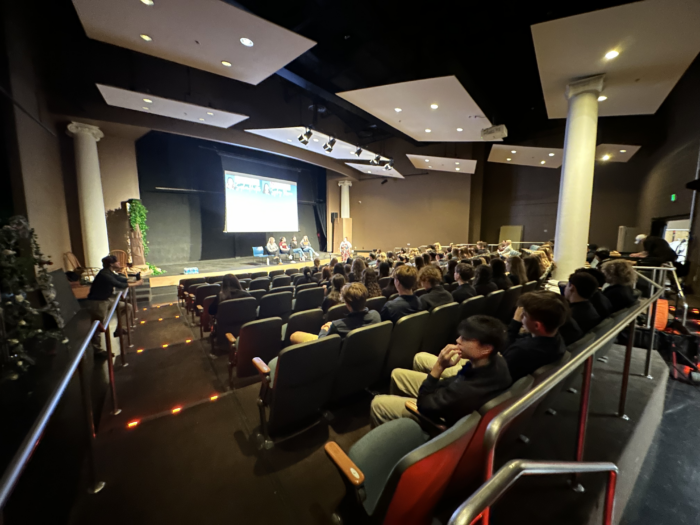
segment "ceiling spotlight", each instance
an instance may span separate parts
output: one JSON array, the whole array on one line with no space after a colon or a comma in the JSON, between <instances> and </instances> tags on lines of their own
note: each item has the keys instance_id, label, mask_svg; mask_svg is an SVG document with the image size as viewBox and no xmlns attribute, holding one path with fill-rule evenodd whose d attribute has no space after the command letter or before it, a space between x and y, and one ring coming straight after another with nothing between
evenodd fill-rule
<instances>
[{"instance_id":1,"label":"ceiling spotlight","mask_svg":"<svg viewBox=\"0 0 700 525\"><path fill-rule=\"evenodd\" d=\"M146 106L145 106L141 108L148 111L150 108Z\"/></svg>"},{"instance_id":2,"label":"ceiling spotlight","mask_svg":"<svg viewBox=\"0 0 700 525\"><path fill-rule=\"evenodd\" d=\"M149 35L143 34L140 35L140 36L144 41L148 42L152 41L152 39Z\"/></svg>"},{"instance_id":3,"label":"ceiling spotlight","mask_svg":"<svg viewBox=\"0 0 700 525\"><path fill-rule=\"evenodd\" d=\"M336 142L336 138L331 137L329 141L323 145L323 149L328 153L331 153Z\"/></svg>"},{"instance_id":4,"label":"ceiling spotlight","mask_svg":"<svg viewBox=\"0 0 700 525\"><path fill-rule=\"evenodd\" d=\"M432 169L432 166L429 166L427 167Z\"/></svg>"},{"instance_id":5,"label":"ceiling spotlight","mask_svg":"<svg viewBox=\"0 0 700 525\"><path fill-rule=\"evenodd\" d=\"M607 96L603 95L601 95L596 99L600 102L607 100Z\"/></svg>"},{"instance_id":6,"label":"ceiling spotlight","mask_svg":"<svg viewBox=\"0 0 700 525\"><path fill-rule=\"evenodd\" d=\"M370 170L366 171L371 174L373 172Z\"/></svg>"},{"instance_id":7,"label":"ceiling spotlight","mask_svg":"<svg viewBox=\"0 0 700 525\"><path fill-rule=\"evenodd\" d=\"M621 148L620 153L626 153L627 151L626 149L622 149Z\"/></svg>"},{"instance_id":8,"label":"ceiling spotlight","mask_svg":"<svg viewBox=\"0 0 700 525\"><path fill-rule=\"evenodd\" d=\"M319 140L315 138L313 140L314 142L318 142Z\"/></svg>"},{"instance_id":9,"label":"ceiling spotlight","mask_svg":"<svg viewBox=\"0 0 700 525\"><path fill-rule=\"evenodd\" d=\"M154 1L152 0L141 0L141 3L148 6L152 6L154 5Z\"/></svg>"},{"instance_id":10,"label":"ceiling spotlight","mask_svg":"<svg viewBox=\"0 0 700 525\"><path fill-rule=\"evenodd\" d=\"M311 130L307 129L305 133L299 135L297 138L303 145L307 145L308 144L310 139L313 134Z\"/></svg>"},{"instance_id":11,"label":"ceiling spotlight","mask_svg":"<svg viewBox=\"0 0 700 525\"><path fill-rule=\"evenodd\" d=\"M551 157L555 156L555 153L549 153L550 158Z\"/></svg>"},{"instance_id":12,"label":"ceiling spotlight","mask_svg":"<svg viewBox=\"0 0 700 525\"><path fill-rule=\"evenodd\" d=\"M152 103L152 100L147 98L145 98L142 100L146 103Z\"/></svg>"},{"instance_id":13,"label":"ceiling spotlight","mask_svg":"<svg viewBox=\"0 0 700 525\"><path fill-rule=\"evenodd\" d=\"M380 161L381 161L381 157L380 155L376 155L371 161L370 159L370 164L375 166L379 165Z\"/></svg>"},{"instance_id":14,"label":"ceiling spotlight","mask_svg":"<svg viewBox=\"0 0 700 525\"><path fill-rule=\"evenodd\" d=\"M427 133L431 133L431 129L425 129L426 134Z\"/></svg>"},{"instance_id":15,"label":"ceiling spotlight","mask_svg":"<svg viewBox=\"0 0 700 525\"><path fill-rule=\"evenodd\" d=\"M619 52L615 50L611 50L605 54L605 58L609 60L612 59L616 58L619 54Z\"/></svg>"},{"instance_id":16,"label":"ceiling spotlight","mask_svg":"<svg viewBox=\"0 0 700 525\"><path fill-rule=\"evenodd\" d=\"M511 150L511 153L514 154L516 153L516 150Z\"/></svg>"},{"instance_id":17,"label":"ceiling spotlight","mask_svg":"<svg viewBox=\"0 0 700 525\"><path fill-rule=\"evenodd\" d=\"M425 162L429 162L430 160L429 159L425 159Z\"/></svg>"},{"instance_id":18,"label":"ceiling spotlight","mask_svg":"<svg viewBox=\"0 0 700 525\"><path fill-rule=\"evenodd\" d=\"M230 62L226 61L222 61L221 64L226 67L232 67L232 64Z\"/></svg>"},{"instance_id":19,"label":"ceiling spotlight","mask_svg":"<svg viewBox=\"0 0 700 525\"><path fill-rule=\"evenodd\" d=\"M200 121L205 121L205 119L203 118L199 118Z\"/></svg>"},{"instance_id":20,"label":"ceiling spotlight","mask_svg":"<svg viewBox=\"0 0 700 525\"><path fill-rule=\"evenodd\" d=\"M454 169L457 171L460 171L460 168L458 167Z\"/></svg>"},{"instance_id":21,"label":"ceiling spotlight","mask_svg":"<svg viewBox=\"0 0 700 525\"><path fill-rule=\"evenodd\" d=\"M397 107L393 109L395 110L394 111L398 113L402 111L402 108Z\"/></svg>"},{"instance_id":22,"label":"ceiling spotlight","mask_svg":"<svg viewBox=\"0 0 700 525\"><path fill-rule=\"evenodd\" d=\"M602 157L603 162L604 161L606 161L610 159L610 155L607 154Z\"/></svg>"},{"instance_id":23,"label":"ceiling spotlight","mask_svg":"<svg viewBox=\"0 0 700 525\"><path fill-rule=\"evenodd\" d=\"M455 162L455 165L459 165L460 163L459 162Z\"/></svg>"},{"instance_id":24,"label":"ceiling spotlight","mask_svg":"<svg viewBox=\"0 0 700 525\"><path fill-rule=\"evenodd\" d=\"M508 161L509 161L513 160L510 158L505 159Z\"/></svg>"},{"instance_id":25,"label":"ceiling spotlight","mask_svg":"<svg viewBox=\"0 0 700 525\"><path fill-rule=\"evenodd\" d=\"M383 169L387 171L391 171L393 167L394 161L392 158L389 162L384 165Z\"/></svg>"},{"instance_id":26,"label":"ceiling spotlight","mask_svg":"<svg viewBox=\"0 0 700 525\"><path fill-rule=\"evenodd\" d=\"M354 156L355 154L359 158L363 150L359 147L356 147L358 148L354 151Z\"/></svg>"},{"instance_id":27,"label":"ceiling spotlight","mask_svg":"<svg viewBox=\"0 0 700 525\"><path fill-rule=\"evenodd\" d=\"M207 115L212 116L215 114L212 112L207 112Z\"/></svg>"},{"instance_id":28,"label":"ceiling spotlight","mask_svg":"<svg viewBox=\"0 0 700 525\"><path fill-rule=\"evenodd\" d=\"M434 103L432 104L430 105L432 106L430 106L432 110L438 109L438 105Z\"/></svg>"},{"instance_id":29,"label":"ceiling spotlight","mask_svg":"<svg viewBox=\"0 0 700 525\"><path fill-rule=\"evenodd\" d=\"M292 139L287 139L287 141L291 143L292 141Z\"/></svg>"},{"instance_id":30,"label":"ceiling spotlight","mask_svg":"<svg viewBox=\"0 0 700 525\"><path fill-rule=\"evenodd\" d=\"M462 132L463 130L463 128L457 128L457 130L456 128L457 132Z\"/></svg>"},{"instance_id":31,"label":"ceiling spotlight","mask_svg":"<svg viewBox=\"0 0 700 525\"><path fill-rule=\"evenodd\" d=\"M254 43L253 41L247 38L243 37L244 38L240 38L240 43L245 46L248 47L253 47Z\"/></svg>"}]
</instances>

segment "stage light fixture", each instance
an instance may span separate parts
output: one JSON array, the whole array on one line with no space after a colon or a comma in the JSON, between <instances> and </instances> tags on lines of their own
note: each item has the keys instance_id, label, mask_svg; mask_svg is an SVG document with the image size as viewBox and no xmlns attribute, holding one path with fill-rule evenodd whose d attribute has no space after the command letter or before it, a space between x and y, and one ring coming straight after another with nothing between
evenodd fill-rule
<instances>
[{"instance_id":1,"label":"stage light fixture","mask_svg":"<svg viewBox=\"0 0 700 525\"><path fill-rule=\"evenodd\" d=\"M392 158L390 161L383 166L383 169L387 171L391 171L393 168L394 161Z\"/></svg>"},{"instance_id":2,"label":"stage light fixture","mask_svg":"<svg viewBox=\"0 0 700 525\"><path fill-rule=\"evenodd\" d=\"M214 113L212 112L207 112L207 115L212 116L214 116Z\"/></svg>"},{"instance_id":3,"label":"stage light fixture","mask_svg":"<svg viewBox=\"0 0 700 525\"><path fill-rule=\"evenodd\" d=\"M298 139L303 145L307 145L313 134L312 130L307 129L305 133L298 135Z\"/></svg>"},{"instance_id":4,"label":"stage light fixture","mask_svg":"<svg viewBox=\"0 0 700 525\"><path fill-rule=\"evenodd\" d=\"M456 128L457 132L462 132L463 130L463 128Z\"/></svg>"},{"instance_id":5,"label":"stage light fixture","mask_svg":"<svg viewBox=\"0 0 700 525\"><path fill-rule=\"evenodd\" d=\"M357 148L354 152L354 156L355 155L358 157L360 157L362 153L362 148L358 147Z\"/></svg>"},{"instance_id":6,"label":"stage light fixture","mask_svg":"<svg viewBox=\"0 0 700 525\"><path fill-rule=\"evenodd\" d=\"M378 166L381 160L381 156L380 155L376 155L371 161L370 159L370 164L374 166Z\"/></svg>"},{"instance_id":7,"label":"stage light fixture","mask_svg":"<svg viewBox=\"0 0 700 525\"><path fill-rule=\"evenodd\" d=\"M430 105L431 109L436 110L434 109L438 109L438 104L433 103L433 104Z\"/></svg>"},{"instance_id":8,"label":"stage light fixture","mask_svg":"<svg viewBox=\"0 0 700 525\"><path fill-rule=\"evenodd\" d=\"M550 158L551 157L555 156L555 153L549 153Z\"/></svg>"},{"instance_id":9,"label":"stage light fixture","mask_svg":"<svg viewBox=\"0 0 700 525\"><path fill-rule=\"evenodd\" d=\"M147 98L145 98L144 97L143 102L148 103L152 103L152 100Z\"/></svg>"},{"instance_id":10,"label":"stage light fixture","mask_svg":"<svg viewBox=\"0 0 700 525\"><path fill-rule=\"evenodd\" d=\"M547 162L543 160L541 162L542 166L543 165Z\"/></svg>"},{"instance_id":11,"label":"stage light fixture","mask_svg":"<svg viewBox=\"0 0 700 525\"><path fill-rule=\"evenodd\" d=\"M388 179L384 179L381 183L381 185L383 185L387 183L388 181Z\"/></svg>"},{"instance_id":12,"label":"stage light fixture","mask_svg":"<svg viewBox=\"0 0 700 525\"><path fill-rule=\"evenodd\" d=\"M336 138L331 137L330 140L323 145L323 149L328 153L331 153L336 142Z\"/></svg>"}]
</instances>

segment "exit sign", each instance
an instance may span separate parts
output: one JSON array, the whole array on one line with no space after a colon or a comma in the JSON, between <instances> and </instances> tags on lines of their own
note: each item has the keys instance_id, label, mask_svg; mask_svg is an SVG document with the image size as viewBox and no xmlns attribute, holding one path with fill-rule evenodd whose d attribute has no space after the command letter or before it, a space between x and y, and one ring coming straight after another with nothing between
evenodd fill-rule
<instances>
[{"instance_id":1,"label":"exit sign","mask_svg":"<svg viewBox=\"0 0 700 525\"><path fill-rule=\"evenodd\" d=\"M677 197L676 194L671 194L671 202L675 202Z\"/></svg>"}]
</instances>

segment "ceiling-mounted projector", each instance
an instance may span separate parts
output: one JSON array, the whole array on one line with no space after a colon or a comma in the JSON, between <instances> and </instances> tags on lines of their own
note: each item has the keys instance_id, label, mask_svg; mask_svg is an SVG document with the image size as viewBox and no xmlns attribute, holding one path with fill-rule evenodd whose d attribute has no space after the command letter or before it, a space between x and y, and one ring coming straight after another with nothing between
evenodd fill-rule
<instances>
[{"instance_id":1,"label":"ceiling-mounted projector","mask_svg":"<svg viewBox=\"0 0 700 525\"><path fill-rule=\"evenodd\" d=\"M507 129L505 125L498 125L487 128L481 129L481 136L482 140L490 141L502 139L507 137L508 135Z\"/></svg>"}]
</instances>

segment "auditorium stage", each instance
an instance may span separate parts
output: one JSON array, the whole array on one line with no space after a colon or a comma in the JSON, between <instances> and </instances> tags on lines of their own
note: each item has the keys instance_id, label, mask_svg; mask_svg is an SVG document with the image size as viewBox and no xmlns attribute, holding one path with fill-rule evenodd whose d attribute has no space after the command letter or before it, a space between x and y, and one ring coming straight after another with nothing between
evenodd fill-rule
<instances>
[{"instance_id":1,"label":"auditorium stage","mask_svg":"<svg viewBox=\"0 0 700 525\"><path fill-rule=\"evenodd\" d=\"M157 265L165 274L161 276L153 276L149 278L151 288L174 286L178 285L180 280L187 277L207 277L216 276L228 273L238 274L259 271L267 271L278 269L302 268L313 264L312 260L288 262L284 261L280 265L265 264L265 259L250 257L234 258L198 261L172 263ZM334 254L320 253L321 264L327 264ZM199 274L184 274L184 269L193 267L199 268Z\"/></svg>"}]
</instances>

